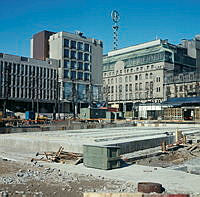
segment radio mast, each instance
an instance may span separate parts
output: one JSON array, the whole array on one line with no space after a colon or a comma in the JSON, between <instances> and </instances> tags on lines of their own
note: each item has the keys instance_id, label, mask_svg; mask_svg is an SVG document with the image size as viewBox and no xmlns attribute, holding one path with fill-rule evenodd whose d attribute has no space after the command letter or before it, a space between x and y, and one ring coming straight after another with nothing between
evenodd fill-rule
<instances>
[{"instance_id":1,"label":"radio mast","mask_svg":"<svg viewBox=\"0 0 200 197\"><path fill-rule=\"evenodd\" d=\"M114 10L111 12L111 16L113 23L112 27L113 31L113 48L115 51L118 47L119 42L118 38L119 22L120 18L119 13L115 10Z\"/></svg>"}]
</instances>

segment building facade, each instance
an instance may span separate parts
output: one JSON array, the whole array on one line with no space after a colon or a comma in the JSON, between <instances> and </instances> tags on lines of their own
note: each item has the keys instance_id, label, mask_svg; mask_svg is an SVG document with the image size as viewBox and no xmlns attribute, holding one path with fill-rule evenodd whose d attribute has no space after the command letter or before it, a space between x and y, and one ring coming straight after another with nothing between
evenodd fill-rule
<instances>
[{"instance_id":1,"label":"building facade","mask_svg":"<svg viewBox=\"0 0 200 197\"><path fill-rule=\"evenodd\" d=\"M30 58L0 53L0 80L1 84L0 91L0 95L1 107L6 104L10 110L17 111L15 110L24 111L31 110L36 111L36 102L40 107L40 112L48 112L53 110L52 105L56 103L58 97L57 78L57 74L59 63L57 60L50 59L46 61L43 61Z\"/></svg>"},{"instance_id":2,"label":"building facade","mask_svg":"<svg viewBox=\"0 0 200 197\"><path fill-rule=\"evenodd\" d=\"M32 40L31 38L30 46L31 58L42 60L44 60L44 61L49 58L49 41L48 41L50 36L56 33L54 32L52 32L44 30L44 31L39 32L33 35Z\"/></svg>"},{"instance_id":3,"label":"building facade","mask_svg":"<svg viewBox=\"0 0 200 197\"><path fill-rule=\"evenodd\" d=\"M60 61L59 74L59 82L61 91L60 95L60 99L63 104L65 109L69 112L73 106L71 104L90 103L96 100L100 100L100 93L102 85L102 53L103 45L102 41L91 38L87 38L79 31L74 34L66 32L59 32L50 36L49 41L49 52L50 58L56 59Z\"/></svg>"},{"instance_id":4,"label":"building facade","mask_svg":"<svg viewBox=\"0 0 200 197\"><path fill-rule=\"evenodd\" d=\"M182 73L166 79L166 85L165 83L166 89L166 98L183 97L193 97L200 96L200 76L198 72L189 72L185 73Z\"/></svg>"},{"instance_id":5,"label":"building facade","mask_svg":"<svg viewBox=\"0 0 200 197\"><path fill-rule=\"evenodd\" d=\"M109 52L103 59L103 82L104 98L110 105L114 104L118 104L120 109L124 111L129 111L133 110L134 106L141 103L160 103L167 99L166 94L166 90L165 81L169 78L184 72L190 72L195 71L197 67L196 60L196 56L192 56L189 52L188 48L182 45L175 45L171 44L166 40L162 40L158 39L153 41L117 50Z\"/></svg>"}]
</instances>

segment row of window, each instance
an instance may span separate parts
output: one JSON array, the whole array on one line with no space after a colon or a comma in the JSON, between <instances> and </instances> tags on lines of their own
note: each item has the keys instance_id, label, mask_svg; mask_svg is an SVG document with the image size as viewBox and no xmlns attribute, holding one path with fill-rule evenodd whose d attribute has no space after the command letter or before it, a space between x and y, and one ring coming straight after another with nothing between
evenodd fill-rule
<instances>
[{"instance_id":1,"label":"row of window","mask_svg":"<svg viewBox=\"0 0 200 197\"><path fill-rule=\"evenodd\" d=\"M64 58L76 59L78 60L87 61L91 61L91 55L90 55L87 53L72 51L74 50L69 51L68 49L64 49Z\"/></svg>"},{"instance_id":2,"label":"row of window","mask_svg":"<svg viewBox=\"0 0 200 197\"><path fill-rule=\"evenodd\" d=\"M126 94L122 95L124 94L121 94L117 95L119 94L114 95L112 94L108 94L106 99L109 101L125 100L134 100L143 99L147 99L147 100L151 98L147 93L136 93L134 94L130 93L128 94L127 92ZM160 103L161 101L160 99L156 99L155 102Z\"/></svg>"},{"instance_id":3,"label":"row of window","mask_svg":"<svg viewBox=\"0 0 200 197\"><path fill-rule=\"evenodd\" d=\"M140 90L138 91L145 90L150 90L148 91L149 93L153 91L153 82L146 82L144 87L143 88L143 83L135 83L135 87L134 90L136 91ZM113 93L114 91L114 86L104 86L104 92L107 93ZM132 84L126 84L124 87L126 92L131 91L133 91L133 87ZM115 91L118 92L122 92L123 86L121 85L117 86L116 84L115 89ZM160 92L160 87L157 87L157 92Z\"/></svg>"},{"instance_id":4,"label":"row of window","mask_svg":"<svg viewBox=\"0 0 200 197\"><path fill-rule=\"evenodd\" d=\"M137 67L135 69L133 68L129 68L122 70L116 70L116 75L121 74L123 74L123 71L126 75L126 73L129 74L127 73L132 73L136 71L140 71L151 70L155 68L155 66L153 65L149 66L148 64L147 66ZM111 76L115 75L115 72L113 71L109 71L111 72L104 73L104 76Z\"/></svg>"},{"instance_id":5,"label":"row of window","mask_svg":"<svg viewBox=\"0 0 200 197\"><path fill-rule=\"evenodd\" d=\"M143 80L143 75L141 74L137 75L134 75L134 79L135 81L139 80ZM133 76L129 75L131 76L125 76L125 82L132 82L133 80ZM153 79L153 73L146 73L145 75L145 79ZM118 79L116 76L115 80L116 84L117 82L122 83L122 81L123 77L119 77ZM111 78L108 78L108 84L112 84L114 83L114 79L113 78L109 79ZM158 81L156 78L156 82L160 82L160 78L159 76Z\"/></svg>"},{"instance_id":6,"label":"row of window","mask_svg":"<svg viewBox=\"0 0 200 197\"><path fill-rule=\"evenodd\" d=\"M30 75L39 77L50 78L55 78L57 77L57 73L55 69L51 69L43 67L39 67L28 65L18 64L14 63L6 62L1 61L0 68L0 72L4 72L9 71L7 72L19 75Z\"/></svg>"},{"instance_id":7,"label":"row of window","mask_svg":"<svg viewBox=\"0 0 200 197\"><path fill-rule=\"evenodd\" d=\"M179 91L180 92L187 91L191 90L189 91L198 91L196 90L200 89L199 85L187 85L189 86L185 85L180 85L182 86L175 86L175 90L176 92ZM170 92L170 88L168 85L167 90L169 92Z\"/></svg>"},{"instance_id":8,"label":"row of window","mask_svg":"<svg viewBox=\"0 0 200 197\"><path fill-rule=\"evenodd\" d=\"M56 96L57 92L54 90L55 91L44 89L38 89L22 88L14 87L9 89L9 94L5 95L5 91L4 87L2 90L3 90L0 96L5 97L10 96L8 97L14 98L16 98L21 99L19 98L26 99L45 99L52 100L56 99L57 95Z\"/></svg>"},{"instance_id":9,"label":"row of window","mask_svg":"<svg viewBox=\"0 0 200 197\"><path fill-rule=\"evenodd\" d=\"M92 48L91 49L91 45L87 44L88 43L79 42L72 40L64 39L64 47L70 48L72 49L83 50L81 51L91 52Z\"/></svg>"},{"instance_id":10,"label":"row of window","mask_svg":"<svg viewBox=\"0 0 200 197\"><path fill-rule=\"evenodd\" d=\"M74 80L82 80L89 81L90 79L90 74L88 73L78 72L74 71L64 70L64 78Z\"/></svg>"},{"instance_id":11,"label":"row of window","mask_svg":"<svg viewBox=\"0 0 200 197\"><path fill-rule=\"evenodd\" d=\"M90 67L91 67L89 63L85 63L73 61L64 60L64 68L67 69L74 69L79 70L90 71Z\"/></svg>"}]
</instances>

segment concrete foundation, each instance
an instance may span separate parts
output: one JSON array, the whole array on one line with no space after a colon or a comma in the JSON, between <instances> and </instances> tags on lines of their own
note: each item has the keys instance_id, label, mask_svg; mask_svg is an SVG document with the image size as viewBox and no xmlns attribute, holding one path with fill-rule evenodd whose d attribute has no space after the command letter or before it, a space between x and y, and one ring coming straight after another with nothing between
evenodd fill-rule
<instances>
[{"instance_id":1,"label":"concrete foundation","mask_svg":"<svg viewBox=\"0 0 200 197\"><path fill-rule=\"evenodd\" d=\"M48 151L56 151L61 146L63 146L65 151L77 152L78 153L83 153L83 144L101 145L99 146L106 145L111 146L116 145L121 148L121 154L127 153L139 150L146 149L154 147L159 146L162 141L166 141L167 144L173 143L175 139L174 140L174 135L166 135L166 132L174 132L178 127L169 127L155 127L123 127L95 129L69 130L50 131L22 133L6 134L2 134L0 140L0 149L3 151L8 151L26 153L32 153ZM179 129L183 131L184 134L199 132L199 128L189 126L181 128L179 124Z\"/></svg>"}]
</instances>

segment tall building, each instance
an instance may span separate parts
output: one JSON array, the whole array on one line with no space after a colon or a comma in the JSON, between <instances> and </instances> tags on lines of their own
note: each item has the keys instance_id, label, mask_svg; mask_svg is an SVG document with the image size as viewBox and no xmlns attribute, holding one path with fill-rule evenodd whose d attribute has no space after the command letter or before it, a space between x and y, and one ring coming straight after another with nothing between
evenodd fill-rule
<instances>
[{"instance_id":1,"label":"tall building","mask_svg":"<svg viewBox=\"0 0 200 197\"><path fill-rule=\"evenodd\" d=\"M190 50L185 45L174 45L165 40L158 39L156 40L117 50L112 51L103 57L103 80L104 98L110 105L114 104L118 104L120 109L124 111L132 111L137 104L144 103L160 103L167 99L165 81L170 78L173 78L174 76L184 72L191 72L197 70L196 56L192 55ZM195 44L194 50L196 53L197 49Z\"/></svg>"},{"instance_id":2,"label":"tall building","mask_svg":"<svg viewBox=\"0 0 200 197\"><path fill-rule=\"evenodd\" d=\"M44 30L44 31L39 32L33 35L33 38L31 40L31 49L30 47L31 53L31 57L35 59L43 60L45 61L48 57L49 59L49 43L48 41L50 36L56 33L54 32L52 32Z\"/></svg>"},{"instance_id":3,"label":"tall building","mask_svg":"<svg viewBox=\"0 0 200 197\"><path fill-rule=\"evenodd\" d=\"M69 112L72 110L72 104L89 103L95 100L98 100L99 98L102 85L102 53L103 45L102 41L91 38L87 38L80 32L78 31L74 34L66 32L59 32L50 36L49 41L49 52L50 58L60 60L59 75L59 82L61 91L60 98L63 104L65 110Z\"/></svg>"},{"instance_id":4,"label":"tall building","mask_svg":"<svg viewBox=\"0 0 200 197\"><path fill-rule=\"evenodd\" d=\"M25 111L30 110L44 112L53 112L53 107L56 107L56 103L58 98L57 77L57 72L59 64L58 60L49 59L46 61L38 60L30 58L0 53L0 107L1 107L6 104L7 108L14 111Z\"/></svg>"}]
</instances>

